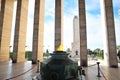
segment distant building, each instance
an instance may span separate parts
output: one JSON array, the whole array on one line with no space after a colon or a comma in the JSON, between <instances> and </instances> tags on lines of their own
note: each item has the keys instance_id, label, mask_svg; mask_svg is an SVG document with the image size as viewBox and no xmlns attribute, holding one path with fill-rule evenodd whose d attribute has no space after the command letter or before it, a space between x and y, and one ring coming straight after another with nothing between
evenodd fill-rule
<instances>
[{"instance_id":1,"label":"distant building","mask_svg":"<svg viewBox=\"0 0 120 80\"><path fill-rule=\"evenodd\" d=\"M79 31L79 22L77 21L79 21L77 16L74 16L73 21L73 38L72 49L72 53L70 54L72 58L73 57L79 57L80 53L80 44Z\"/></svg>"}]
</instances>

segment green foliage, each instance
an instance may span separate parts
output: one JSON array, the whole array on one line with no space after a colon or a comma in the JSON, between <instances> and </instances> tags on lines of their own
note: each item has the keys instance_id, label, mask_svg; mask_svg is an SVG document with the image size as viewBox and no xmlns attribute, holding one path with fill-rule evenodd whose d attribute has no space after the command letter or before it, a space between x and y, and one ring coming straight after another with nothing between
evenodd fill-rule
<instances>
[{"instance_id":1,"label":"green foliage","mask_svg":"<svg viewBox=\"0 0 120 80\"><path fill-rule=\"evenodd\" d=\"M45 53L44 51L43 56L44 57L49 57L50 55L50 53Z\"/></svg>"},{"instance_id":2,"label":"green foliage","mask_svg":"<svg viewBox=\"0 0 120 80\"><path fill-rule=\"evenodd\" d=\"M28 60L32 60L32 51L26 51L25 54L25 58ZM44 58L45 57L49 57L51 55L48 53L43 53ZM13 53L14 52L10 52L10 57L12 60Z\"/></svg>"},{"instance_id":3,"label":"green foliage","mask_svg":"<svg viewBox=\"0 0 120 80\"><path fill-rule=\"evenodd\" d=\"M92 51L93 50L88 49L88 54L91 55L96 56L100 59L104 59L104 51L99 48L96 48L96 49Z\"/></svg>"},{"instance_id":4,"label":"green foliage","mask_svg":"<svg viewBox=\"0 0 120 80\"><path fill-rule=\"evenodd\" d=\"M120 45L117 45L117 49L120 49Z\"/></svg>"},{"instance_id":5,"label":"green foliage","mask_svg":"<svg viewBox=\"0 0 120 80\"><path fill-rule=\"evenodd\" d=\"M104 59L104 51L99 48L97 48L93 51L95 52L97 57L101 59Z\"/></svg>"},{"instance_id":6,"label":"green foliage","mask_svg":"<svg viewBox=\"0 0 120 80\"><path fill-rule=\"evenodd\" d=\"M66 52L70 54L71 53L71 49L69 48L67 48Z\"/></svg>"},{"instance_id":7,"label":"green foliage","mask_svg":"<svg viewBox=\"0 0 120 80\"><path fill-rule=\"evenodd\" d=\"M32 51L26 51L25 54L25 58L28 60L32 60Z\"/></svg>"},{"instance_id":8,"label":"green foliage","mask_svg":"<svg viewBox=\"0 0 120 80\"><path fill-rule=\"evenodd\" d=\"M66 52L71 52L70 48L67 48Z\"/></svg>"},{"instance_id":9,"label":"green foliage","mask_svg":"<svg viewBox=\"0 0 120 80\"><path fill-rule=\"evenodd\" d=\"M28 60L32 60L32 51L26 51L25 54L25 58ZM12 60L13 52L10 52L9 58L10 57Z\"/></svg>"},{"instance_id":10,"label":"green foliage","mask_svg":"<svg viewBox=\"0 0 120 80\"><path fill-rule=\"evenodd\" d=\"M88 55L92 55L93 53L93 51L89 49L88 50Z\"/></svg>"},{"instance_id":11,"label":"green foliage","mask_svg":"<svg viewBox=\"0 0 120 80\"><path fill-rule=\"evenodd\" d=\"M97 52L99 58L102 59L104 59L104 54L103 50L100 50L98 54Z\"/></svg>"},{"instance_id":12,"label":"green foliage","mask_svg":"<svg viewBox=\"0 0 120 80\"><path fill-rule=\"evenodd\" d=\"M10 52L9 54L9 58L11 58L12 60L13 52Z\"/></svg>"}]
</instances>

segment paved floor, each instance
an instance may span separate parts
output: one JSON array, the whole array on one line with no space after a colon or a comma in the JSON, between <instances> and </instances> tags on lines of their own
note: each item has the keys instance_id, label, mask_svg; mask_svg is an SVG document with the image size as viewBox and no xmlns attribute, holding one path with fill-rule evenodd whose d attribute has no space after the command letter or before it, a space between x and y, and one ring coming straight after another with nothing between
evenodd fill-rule
<instances>
[{"instance_id":1,"label":"paved floor","mask_svg":"<svg viewBox=\"0 0 120 80\"><path fill-rule=\"evenodd\" d=\"M36 75L37 74L39 73L36 73L37 69L37 65L32 65L30 61L28 61L21 63L12 64L12 62L10 61L8 62L0 63L0 80L32 80L32 77ZM96 63L98 61L92 60L90 61L89 62L89 66L87 67L82 68L85 70L86 76L82 76L82 80L120 80L120 66L119 64L119 68L110 68L106 66L105 67L103 60L100 64L100 73L101 77L97 77L98 73L98 71Z\"/></svg>"},{"instance_id":2,"label":"paved floor","mask_svg":"<svg viewBox=\"0 0 120 80\"><path fill-rule=\"evenodd\" d=\"M0 64L0 80L32 80L32 77L36 75L37 73L36 74L37 69L37 65L33 65L32 66L31 61L28 61L20 63L16 63L12 64L12 61L7 62L1 63Z\"/></svg>"},{"instance_id":3,"label":"paved floor","mask_svg":"<svg viewBox=\"0 0 120 80\"><path fill-rule=\"evenodd\" d=\"M89 61L89 66L85 68L82 69L84 69L86 73L85 80L120 80L120 65L118 62L119 67L117 68L111 68L107 66L106 65L104 62L105 61L100 61L99 60L100 64L100 76L102 77L97 77L98 75L98 65L96 63L99 61L94 61L93 59L93 61Z\"/></svg>"}]
</instances>

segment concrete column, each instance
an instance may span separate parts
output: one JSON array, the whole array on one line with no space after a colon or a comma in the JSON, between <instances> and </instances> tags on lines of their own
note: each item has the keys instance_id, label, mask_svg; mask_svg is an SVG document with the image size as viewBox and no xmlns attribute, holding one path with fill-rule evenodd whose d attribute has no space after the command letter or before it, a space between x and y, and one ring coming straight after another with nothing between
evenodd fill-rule
<instances>
[{"instance_id":1,"label":"concrete column","mask_svg":"<svg viewBox=\"0 0 120 80\"><path fill-rule=\"evenodd\" d=\"M38 60L42 61L43 59L43 43L44 29L44 12L45 0L35 0L35 6L34 19L34 23L33 36L33 40L32 55L32 62L33 64L37 63L37 59Z\"/></svg>"},{"instance_id":2,"label":"concrete column","mask_svg":"<svg viewBox=\"0 0 120 80\"><path fill-rule=\"evenodd\" d=\"M88 65L87 60L87 41L86 28L86 20L85 7L85 0L80 0L78 1L79 9L79 24L80 38L80 62L81 66L87 66Z\"/></svg>"},{"instance_id":3,"label":"concrete column","mask_svg":"<svg viewBox=\"0 0 120 80\"><path fill-rule=\"evenodd\" d=\"M57 50L57 48L61 45L62 47L63 43L63 39L61 38L63 38L62 33L63 35L63 29L62 31L63 27L62 24L63 26L63 21L62 23L63 19L62 20L63 16L63 0L55 0L55 50Z\"/></svg>"},{"instance_id":4,"label":"concrete column","mask_svg":"<svg viewBox=\"0 0 120 80\"><path fill-rule=\"evenodd\" d=\"M0 61L8 61L9 59L9 54L10 46L9 48L10 44L10 38L11 30L12 22L13 10L14 0L1 0L1 4L0 19Z\"/></svg>"},{"instance_id":5,"label":"concrete column","mask_svg":"<svg viewBox=\"0 0 120 80\"><path fill-rule=\"evenodd\" d=\"M14 41L13 52L13 56L12 60L13 58L13 63L20 62L26 61L25 60L25 51L26 37L26 31L27 25L28 11L28 0L17 0L17 4L16 19L15 28Z\"/></svg>"},{"instance_id":6,"label":"concrete column","mask_svg":"<svg viewBox=\"0 0 120 80\"><path fill-rule=\"evenodd\" d=\"M104 50L105 54L104 57L105 55L105 59L108 65L108 66L113 67L118 67L117 57L116 44L115 30L114 23L113 8L112 0L101 0L101 9L102 17L103 17L102 21L105 21L103 23L105 24L103 24L106 34L106 46L105 44L106 50Z\"/></svg>"}]
</instances>

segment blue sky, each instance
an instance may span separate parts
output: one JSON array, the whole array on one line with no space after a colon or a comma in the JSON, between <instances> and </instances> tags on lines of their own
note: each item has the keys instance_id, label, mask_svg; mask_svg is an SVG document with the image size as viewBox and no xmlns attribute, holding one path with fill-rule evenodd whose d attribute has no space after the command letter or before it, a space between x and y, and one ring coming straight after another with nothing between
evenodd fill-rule
<instances>
[{"instance_id":1,"label":"blue sky","mask_svg":"<svg viewBox=\"0 0 120 80\"><path fill-rule=\"evenodd\" d=\"M87 43L88 43L87 47L90 49L94 50L95 48L99 48L103 49L103 41L104 43L103 34L104 36L103 31L101 23L100 6L100 0L86 0L86 11L87 29ZM73 17L76 15L78 15L78 0L64 0L64 17L63 15L64 23L64 40L64 50L68 49L66 48L71 48L71 44L73 40ZM44 50L49 49L49 51L53 51L54 49L54 24L55 24L54 20L55 16L54 17L55 9L55 0L45 0L45 13L44 36ZM32 48L32 40L33 24L34 6L34 0L29 0L29 12L28 17L27 34L27 41L26 39L27 50L31 50ZM118 15L118 8L120 8L120 0L113 0L114 10L115 23L116 37L117 45L120 45L120 25ZM11 46L13 42L11 37ZM14 28L13 26L13 28L12 31ZM13 36L13 33L12 34Z\"/></svg>"}]
</instances>

